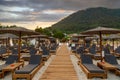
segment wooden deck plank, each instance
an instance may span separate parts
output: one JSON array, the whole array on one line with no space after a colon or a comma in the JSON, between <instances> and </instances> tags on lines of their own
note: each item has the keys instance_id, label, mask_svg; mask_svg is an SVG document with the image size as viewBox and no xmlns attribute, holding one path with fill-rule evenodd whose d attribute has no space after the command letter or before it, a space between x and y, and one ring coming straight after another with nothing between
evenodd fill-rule
<instances>
[{"instance_id":1,"label":"wooden deck plank","mask_svg":"<svg viewBox=\"0 0 120 80\"><path fill-rule=\"evenodd\" d=\"M70 59L70 54L69 50L68 50L66 45L65 44L61 46L60 50L56 52L56 56L49 66L48 67L44 74L42 76L39 80L78 80L77 74L76 73L74 69L74 67Z\"/></svg>"}]
</instances>

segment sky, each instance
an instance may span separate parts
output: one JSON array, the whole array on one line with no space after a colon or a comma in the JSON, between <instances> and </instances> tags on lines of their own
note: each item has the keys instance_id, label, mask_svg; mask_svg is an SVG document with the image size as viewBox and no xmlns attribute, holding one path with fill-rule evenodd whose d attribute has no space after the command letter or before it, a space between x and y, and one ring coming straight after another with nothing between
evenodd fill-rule
<instances>
[{"instance_id":1,"label":"sky","mask_svg":"<svg viewBox=\"0 0 120 80\"><path fill-rule=\"evenodd\" d=\"M49 27L54 24L61 20L62 19L79 10L81 10L89 8L98 7L115 8L120 8L120 0L0 0L0 24L5 25L15 25L23 27L34 30L37 26L42 27L42 28Z\"/></svg>"}]
</instances>

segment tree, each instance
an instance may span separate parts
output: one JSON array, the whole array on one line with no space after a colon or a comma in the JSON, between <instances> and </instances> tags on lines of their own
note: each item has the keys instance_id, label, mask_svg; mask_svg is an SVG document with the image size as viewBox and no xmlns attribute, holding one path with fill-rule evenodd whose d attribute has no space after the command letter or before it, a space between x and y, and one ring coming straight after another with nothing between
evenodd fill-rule
<instances>
[{"instance_id":1,"label":"tree","mask_svg":"<svg viewBox=\"0 0 120 80\"><path fill-rule=\"evenodd\" d=\"M37 29L36 27L35 31L40 33L44 33L44 31L41 26L40 29L37 25Z\"/></svg>"},{"instance_id":2,"label":"tree","mask_svg":"<svg viewBox=\"0 0 120 80\"><path fill-rule=\"evenodd\" d=\"M53 37L60 39L64 38L66 36L61 32L60 31L55 33L54 33Z\"/></svg>"}]
</instances>

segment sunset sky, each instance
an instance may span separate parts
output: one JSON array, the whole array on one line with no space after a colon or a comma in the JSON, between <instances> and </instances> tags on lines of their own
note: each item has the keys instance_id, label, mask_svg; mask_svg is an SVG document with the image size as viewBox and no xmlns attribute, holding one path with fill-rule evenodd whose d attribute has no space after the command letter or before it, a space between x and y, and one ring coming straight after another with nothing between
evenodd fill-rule
<instances>
[{"instance_id":1,"label":"sunset sky","mask_svg":"<svg viewBox=\"0 0 120 80\"><path fill-rule=\"evenodd\" d=\"M45 28L45 27L49 27L53 24L59 21L65 17L66 17L71 14L79 10L80 10L93 7L99 7L116 8L120 8L120 0L0 0L0 24L5 25L15 25L25 27L31 29L35 29L36 27L37 26Z\"/></svg>"}]
</instances>

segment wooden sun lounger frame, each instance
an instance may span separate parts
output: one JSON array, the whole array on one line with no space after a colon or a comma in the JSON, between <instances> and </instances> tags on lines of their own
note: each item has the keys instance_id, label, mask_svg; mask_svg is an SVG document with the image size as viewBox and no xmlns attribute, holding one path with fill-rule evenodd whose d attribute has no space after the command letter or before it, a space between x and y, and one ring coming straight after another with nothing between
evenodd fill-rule
<instances>
[{"instance_id":1,"label":"wooden sun lounger frame","mask_svg":"<svg viewBox=\"0 0 120 80\"><path fill-rule=\"evenodd\" d=\"M44 64L44 62L43 62L38 66L29 74L17 74L13 73L13 77L12 80L16 80L18 78L26 78L28 80L32 80L32 79L35 74Z\"/></svg>"},{"instance_id":2,"label":"wooden sun lounger frame","mask_svg":"<svg viewBox=\"0 0 120 80\"><path fill-rule=\"evenodd\" d=\"M107 72L103 73L90 73L87 68L83 65L82 64L80 60L78 63L79 66L80 64L80 66L86 75L88 79L90 79L94 77L100 77L104 79L108 78L107 77Z\"/></svg>"},{"instance_id":3,"label":"wooden sun lounger frame","mask_svg":"<svg viewBox=\"0 0 120 80\"><path fill-rule=\"evenodd\" d=\"M3 72L4 71L0 72L0 78L4 77L3 76Z\"/></svg>"},{"instance_id":4,"label":"wooden sun lounger frame","mask_svg":"<svg viewBox=\"0 0 120 80\"><path fill-rule=\"evenodd\" d=\"M10 53L6 52L8 53L5 53L1 55L0 56L2 58L3 58L10 55Z\"/></svg>"},{"instance_id":5,"label":"wooden sun lounger frame","mask_svg":"<svg viewBox=\"0 0 120 80\"><path fill-rule=\"evenodd\" d=\"M120 76L120 70L116 69L115 72L116 75Z\"/></svg>"},{"instance_id":6,"label":"wooden sun lounger frame","mask_svg":"<svg viewBox=\"0 0 120 80\"><path fill-rule=\"evenodd\" d=\"M50 54L46 57L42 57L42 61L46 61L50 58L51 54Z\"/></svg>"},{"instance_id":7,"label":"wooden sun lounger frame","mask_svg":"<svg viewBox=\"0 0 120 80\"><path fill-rule=\"evenodd\" d=\"M120 53L115 53L113 54L117 57L120 57Z\"/></svg>"},{"instance_id":8,"label":"wooden sun lounger frame","mask_svg":"<svg viewBox=\"0 0 120 80\"><path fill-rule=\"evenodd\" d=\"M56 50L50 50L50 54L55 55L56 54Z\"/></svg>"}]
</instances>

